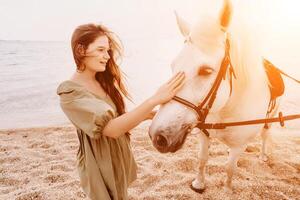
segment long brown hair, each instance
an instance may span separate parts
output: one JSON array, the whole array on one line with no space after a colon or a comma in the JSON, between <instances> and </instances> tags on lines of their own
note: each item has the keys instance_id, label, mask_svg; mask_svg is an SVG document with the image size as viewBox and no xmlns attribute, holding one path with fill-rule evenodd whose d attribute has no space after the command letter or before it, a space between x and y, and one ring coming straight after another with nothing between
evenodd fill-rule
<instances>
[{"instance_id":1,"label":"long brown hair","mask_svg":"<svg viewBox=\"0 0 300 200\"><path fill-rule=\"evenodd\" d=\"M80 71L84 70L83 59L86 56L80 52L81 48L85 52L90 44L96 40L100 36L105 36L109 39L110 48L108 52L110 58L107 63L105 72L97 72L95 77L101 86L110 97L115 105L119 115L125 113L125 105L124 100L122 94L129 99L129 94L124 85L121 76L121 72L117 63L117 61L122 55L122 49L121 42L116 35L104 26L97 24L85 24L77 27L73 33L71 43L73 54L74 59L77 66L77 70Z\"/></svg>"}]
</instances>

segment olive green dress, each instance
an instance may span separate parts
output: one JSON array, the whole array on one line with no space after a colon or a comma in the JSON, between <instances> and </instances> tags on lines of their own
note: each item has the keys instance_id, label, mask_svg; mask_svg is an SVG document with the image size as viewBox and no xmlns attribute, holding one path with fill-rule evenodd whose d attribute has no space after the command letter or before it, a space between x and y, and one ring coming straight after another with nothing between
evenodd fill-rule
<instances>
[{"instance_id":1,"label":"olive green dress","mask_svg":"<svg viewBox=\"0 0 300 200\"><path fill-rule=\"evenodd\" d=\"M111 199L115 200L128 199L127 188L131 182L136 179L136 164L131 151L129 136L123 135L115 139L102 135L102 131L108 121L117 116L115 105L109 98L103 99L96 95L90 92L82 86L72 81L65 81L57 88L57 93L60 97L60 104L62 109L72 123L76 127L80 145L77 155L77 166L80 178L81 185L86 194L93 200L107 200Z\"/></svg>"}]
</instances>

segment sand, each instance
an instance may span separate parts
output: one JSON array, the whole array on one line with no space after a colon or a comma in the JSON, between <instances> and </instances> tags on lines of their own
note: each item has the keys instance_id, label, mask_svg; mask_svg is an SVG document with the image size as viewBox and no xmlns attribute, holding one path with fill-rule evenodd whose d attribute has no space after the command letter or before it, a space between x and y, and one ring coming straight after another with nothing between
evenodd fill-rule
<instances>
[{"instance_id":1,"label":"sand","mask_svg":"<svg viewBox=\"0 0 300 200\"><path fill-rule=\"evenodd\" d=\"M261 144L259 138L250 143L246 151L238 161L238 170L234 176L232 192L227 191L224 186L226 175L224 166L227 158L227 146L212 138L209 153L209 160L206 168L207 182L207 189L201 194L196 193L188 187L197 173L197 161L199 146L199 139L197 133L192 133L188 138L183 148L174 154L160 154L152 145L147 134L147 129L142 127L132 130L132 147L138 166L138 178L129 189L129 196L130 200L139 199L149 200L164 199L223 199L250 199L300 199L300 133L295 130L276 129L272 130L273 138L273 150L268 162L261 162L258 157ZM7 130L0 131L0 199L33 200L69 200L73 199L84 200L88 199L81 189L75 165L75 157L78 145L77 136L74 128L70 126L52 127Z\"/></svg>"}]
</instances>

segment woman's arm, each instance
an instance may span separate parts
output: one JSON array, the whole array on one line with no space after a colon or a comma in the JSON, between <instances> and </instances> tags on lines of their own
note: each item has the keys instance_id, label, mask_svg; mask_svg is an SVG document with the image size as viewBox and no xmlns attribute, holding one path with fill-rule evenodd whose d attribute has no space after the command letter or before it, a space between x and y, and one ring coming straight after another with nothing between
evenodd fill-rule
<instances>
[{"instance_id":1,"label":"woman's arm","mask_svg":"<svg viewBox=\"0 0 300 200\"><path fill-rule=\"evenodd\" d=\"M147 117L142 121L148 120L152 120L156 114L157 112L157 110L153 110L149 113L148 113Z\"/></svg>"},{"instance_id":2,"label":"woman's arm","mask_svg":"<svg viewBox=\"0 0 300 200\"><path fill-rule=\"evenodd\" d=\"M103 135L110 137L116 138L130 130L135 127L146 118L148 117L150 112L152 111L154 107L160 104L163 104L171 100L183 85L185 76L183 72L179 72L174 76L166 83L161 86L153 96L149 98L133 110L122 115L109 121L107 125L105 126L103 131Z\"/></svg>"}]
</instances>

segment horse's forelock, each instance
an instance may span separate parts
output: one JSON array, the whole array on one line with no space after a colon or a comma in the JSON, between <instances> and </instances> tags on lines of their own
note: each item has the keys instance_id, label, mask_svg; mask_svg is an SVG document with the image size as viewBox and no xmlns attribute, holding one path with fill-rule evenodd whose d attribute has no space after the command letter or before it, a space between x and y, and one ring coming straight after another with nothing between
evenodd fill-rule
<instances>
[{"instance_id":1,"label":"horse's forelock","mask_svg":"<svg viewBox=\"0 0 300 200\"><path fill-rule=\"evenodd\" d=\"M205 51L213 51L219 48L223 48L224 46L224 33L222 30L217 18L207 15L209 16L202 16L195 25L192 29L190 36L192 41L196 46Z\"/></svg>"}]
</instances>

